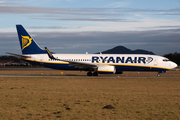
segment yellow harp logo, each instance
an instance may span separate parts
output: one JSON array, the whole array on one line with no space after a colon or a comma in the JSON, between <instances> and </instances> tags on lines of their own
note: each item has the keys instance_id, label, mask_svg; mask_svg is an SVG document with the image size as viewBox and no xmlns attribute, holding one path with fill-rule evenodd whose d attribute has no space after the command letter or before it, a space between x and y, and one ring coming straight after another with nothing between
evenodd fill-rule
<instances>
[{"instance_id":1,"label":"yellow harp logo","mask_svg":"<svg viewBox=\"0 0 180 120\"><path fill-rule=\"evenodd\" d=\"M22 50L27 47L32 43L32 38L29 38L29 36L22 36L21 34L22 40Z\"/></svg>"}]
</instances>

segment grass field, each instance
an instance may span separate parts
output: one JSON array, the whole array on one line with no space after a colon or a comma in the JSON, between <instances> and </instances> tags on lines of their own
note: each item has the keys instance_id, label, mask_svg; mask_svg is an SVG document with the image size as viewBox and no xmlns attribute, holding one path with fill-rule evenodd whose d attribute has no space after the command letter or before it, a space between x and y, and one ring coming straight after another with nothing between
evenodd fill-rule
<instances>
[{"instance_id":1,"label":"grass field","mask_svg":"<svg viewBox=\"0 0 180 120\"><path fill-rule=\"evenodd\" d=\"M72 120L76 119L93 120L102 120L107 119L117 120L126 119L124 120L140 119L149 120L153 119L161 120L168 119L176 120L180 119L180 78L163 78L159 77L155 78L123 78L119 77L115 78L93 78L89 77L85 78L62 77L42 77L38 78L34 77L33 78L29 77L0 77L0 119L5 120L18 120L28 119L32 120L45 119L55 119ZM56 71L44 71L44 74L57 74ZM138 73L131 72L129 73L124 73L127 75L133 75ZM105 109L103 108L108 105L110 105L109 109ZM177 74L175 70L174 73L170 73L173 75ZM29 70L28 74L34 74L34 72L30 73ZM24 74L27 72L25 71L20 73ZM10 72L15 75L15 71L14 72Z\"/></svg>"}]
</instances>

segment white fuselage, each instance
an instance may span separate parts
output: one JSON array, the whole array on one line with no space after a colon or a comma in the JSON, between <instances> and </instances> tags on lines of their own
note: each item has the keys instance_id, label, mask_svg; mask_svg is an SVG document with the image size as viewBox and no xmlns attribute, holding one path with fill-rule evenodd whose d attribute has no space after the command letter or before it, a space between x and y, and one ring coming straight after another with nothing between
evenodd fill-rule
<instances>
[{"instance_id":1,"label":"white fuselage","mask_svg":"<svg viewBox=\"0 0 180 120\"><path fill-rule=\"evenodd\" d=\"M95 64L99 66L104 65L115 66L117 71L158 71L169 70L174 68L178 65L173 62L168 60L167 58L155 55L134 54L53 54L53 55L55 58L67 61L73 61L83 63L88 63ZM47 54L36 54L32 55L33 54L27 56L31 56L31 58L25 60L29 61L43 64L47 67L55 67L56 70L57 69L64 69L68 70L68 67L71 71L72 69L78 70L80 70L75 67L73 68L70 66L68 62L61 61L57 60L50 59ZM65 65L63 66L61 68L61 65ZM59 67L56 68L56 65L57 66Z\"/></svg>"}]
</instances>

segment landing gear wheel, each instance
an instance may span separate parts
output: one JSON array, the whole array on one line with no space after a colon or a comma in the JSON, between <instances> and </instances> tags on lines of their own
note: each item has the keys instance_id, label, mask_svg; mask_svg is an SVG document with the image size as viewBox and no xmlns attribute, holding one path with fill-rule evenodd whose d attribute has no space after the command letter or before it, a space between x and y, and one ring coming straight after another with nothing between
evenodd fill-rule
<instances>
[{"instance_id":1,"label":"landing gear wheel","mask_svg":"<svg viewBox=\"0 0 180 120\"><path fill-rule=\"evenodd\" d=\"M98 72L94 72L93 75L94 76L98 76Z\"/></svg>"},{"instance_id":2,"label":"landing gear wheel","mask_svg":"<svg viewBox=\"0 0 180 120\"><path fill-rule=\"evenodd\" d=\"M87 76L92 76L93 75L91 71L90 70L87 74Z\"/></svg>"}]
</instances>

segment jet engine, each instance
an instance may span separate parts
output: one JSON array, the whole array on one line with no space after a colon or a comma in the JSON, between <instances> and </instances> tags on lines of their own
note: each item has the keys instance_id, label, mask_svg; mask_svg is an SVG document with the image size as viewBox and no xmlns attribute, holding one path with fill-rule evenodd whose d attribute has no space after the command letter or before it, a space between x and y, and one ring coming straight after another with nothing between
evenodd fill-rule
<instances>
[{"instance_id":1,"label":"jet engine","mask_svg":"<svg viewBox=\"0 0 180 120\"><path fill-rule=\"evenodd\" d=\"M116 68L113 66L105 65L101 65L99 66L98 67L98 73L101 74L115 74L116 72Z\"/></svg>"}]
</instances>

